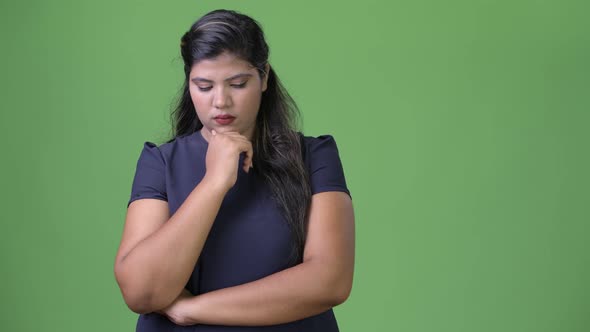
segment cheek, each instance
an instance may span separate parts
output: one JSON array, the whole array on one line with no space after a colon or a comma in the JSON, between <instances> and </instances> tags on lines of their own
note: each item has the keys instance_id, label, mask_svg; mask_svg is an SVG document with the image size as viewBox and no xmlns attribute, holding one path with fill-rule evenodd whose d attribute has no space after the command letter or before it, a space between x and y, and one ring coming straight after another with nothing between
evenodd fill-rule
<instances>
[{"instance_id":1,"label":"cheek","mask_svg":"<svg viewBox=\"0 0 590 332\"><path fill-rule=\"evenodd\" d=\"M190 89L189 91L192 102L197 111L200 111L204 109L204 106L206 102L206 98L203 94L199 94L199 92L194 90L195 89Z\"/></svg>"},{"instance_id":2,"label":"cheek","mask_svg":"<svg viewBox=\"0 0 590 332\"><path fill-rule=\"evenodd\" d=\"M240 95L239 103L246 109L251 112L257 112L260 105L261 100L261 96L258 90L254 90Z\"/></svg>"}]
</instances>

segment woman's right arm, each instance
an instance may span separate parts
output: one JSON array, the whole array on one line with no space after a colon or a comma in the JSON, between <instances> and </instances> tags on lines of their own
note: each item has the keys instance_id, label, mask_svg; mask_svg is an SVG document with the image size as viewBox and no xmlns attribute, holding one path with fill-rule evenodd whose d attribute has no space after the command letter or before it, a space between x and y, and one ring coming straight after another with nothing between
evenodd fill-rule
<instances>
[{"instance_id":1,"label":"woman's right arm","mask_svg":"<svg viewBox=\"0 0 590 332\"><path fill-rule=\"evenodd\" d=\"M213 135L210 139L206 156L206 173L203 179L193 190L174 214L170 218L168 203L158 199L139 199L132 202L128 208L122 239L115 261L114 273L126 303L131 310L137 313L147 313L163 309L172 303L185 287L193 271L225 195L237 180L238 163L240 153L245 152L247 156L243 162L243 168L247 173L252 165L253 151L251 142L244 136L236 132L217 133L213 130Z\"/></svg>"},{"instance_id":2,"label":"woman's right arm","mask_svg":"<svg viewBox=\"0 0 590 332\"><path fill-rule=\"evenodd\" d=\"M168 202L156 199L140 199L132 202L128 208L121 242L115 261L114 273L126 303L131 310L137 313L147 313L161 309L172 303L185 286L189 279L226 193L228 189L205 176L189 195L173 216L169 217Z\"/></svg>"}]
</instances>

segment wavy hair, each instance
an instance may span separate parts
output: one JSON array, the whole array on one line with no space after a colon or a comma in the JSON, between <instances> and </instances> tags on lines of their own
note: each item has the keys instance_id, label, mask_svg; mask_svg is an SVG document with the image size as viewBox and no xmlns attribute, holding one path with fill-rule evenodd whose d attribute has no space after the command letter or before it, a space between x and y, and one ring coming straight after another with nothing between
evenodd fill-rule
<instances>
[{"instance_id":1,"label":"wavy hair","mask_svg":"<svg viewBox=\"0 0 590 332\"><path fill-rule=\"evenodd\" d=\"M253 141L254 156L253 163L256 167L252 171L257 172L269 186L274 201L278 206L291 231L292 243L288 264L296 264L302 262L311 200L311 190L308 171L302 157L303 137L297 130L296 121L300 120L300 112L295 102L283 86L272 66L267 74L264 70L269 57L269 49L262 30L258 22L250 17L232 10L219 9L209 12L196 21L181 38L181 53L184 63L185 79L175 108L171 114L172 132L169 142L180 136L190 135L203 127L197 115L189 93L189 74L193 65L204 59L212 59L224 52L228 52L250 63L256 68L261 79L268 74L267 89L262 93L260 107L257 115Z\"/></svg>"}]
</instances>

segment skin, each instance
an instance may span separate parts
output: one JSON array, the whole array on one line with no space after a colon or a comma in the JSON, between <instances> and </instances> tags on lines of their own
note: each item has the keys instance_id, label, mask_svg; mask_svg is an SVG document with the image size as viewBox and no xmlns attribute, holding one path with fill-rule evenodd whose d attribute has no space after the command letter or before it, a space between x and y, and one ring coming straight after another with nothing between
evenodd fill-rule
<instances>
[{"instance_id":1,"label":"skin","mask_svg":"<svg viewBox=\"0 0 590 332\"><path fill-rule=\"evenodd\" d=\"M256 117L260 106L262 94L267 88L268 75L260 78L256 69L248 62L226 52L213 59L202 60L192 67L189 77L190 82L189 91L199 119L203 124L202 135L208 142L212 138L212 129L219 133L237 132L244 136L247 140L251 141L254 133ZM231 124L223 125L218 123L212 118L221 114L227 114L237 117ZM240 74L250 75L226 80ZM265 70L268 74L270 68L267 62ZM207 79L213 82L200 81L200 79Z\"/></svg>"},{"instance_id":2,"label":"skin","mask_svg":"<svg viewBox=\"0 0 590 332\"><path fill-rule=\"evenodd\" d=\"M305 246L303 263L255 281L194 296L185 290L172 304L160 312L177 324L185 326L198 324L253 326L261 326L286 323L316 315L342 303L349 297L352 287L354 264L354 216L351 198L344 192L321 192L313 195L307 241Z\"/></svg>"},{"instance_id":3,"label":"skin","mask_svg":"<svg viewBox=\"0 0 590 332\"><path fill-rule=\"evenodd\" d=\"M354 214L351 198L344 192L323 192L312 195L307 239L304 251L303 263L252 282L195 296L183 288L189 278L225 193L236 183L239 153L247 153L243 166L246 171L252 164L252 138L262 93L267 87L267 76L259 77L255 69L247 62L225 53L214 59L202 61L193 66L190 75L190 94L198 116L203 124L202 135L209 143L206 159L206 175L171 219L167 218L167 202L151 199L137 200L130 205L122 242L117 258L116 275L127 303L132 310L139 313L155 311L166 316L178 325L208 324L252 326L280 324L316 315L344 302L349 296L352 286L354 263ZM237 118L229 125L220 125L212 119L220 113L233 115ZM253 74L246 78L226 79L240 73ZM193 81L197 76L210 81ZM246 85L242 88L236 87L245 81Z\"/></svg>"}]
</instances>

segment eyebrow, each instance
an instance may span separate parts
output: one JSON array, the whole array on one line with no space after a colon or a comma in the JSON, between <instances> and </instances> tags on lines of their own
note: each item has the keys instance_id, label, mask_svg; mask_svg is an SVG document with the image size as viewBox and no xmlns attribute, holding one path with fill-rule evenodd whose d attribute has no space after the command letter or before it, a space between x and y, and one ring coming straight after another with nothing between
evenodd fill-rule
<instances>
[{"instance_id":1,"label":"eyebrow","mask_svg":"<svg viewBox=\"0 0 590 332\"><path fill-rule=\"evenodd\" d=\"M249 73L240 73L238 74L237 74L225 79L224 81L229 81L237 78L244 77L250 77L253 75ZM204 82L213 83L213 81L211 80L199 77L195 77L190 80L194 82L195 83L200 82Z\"/></svg>"}]
</instances>

